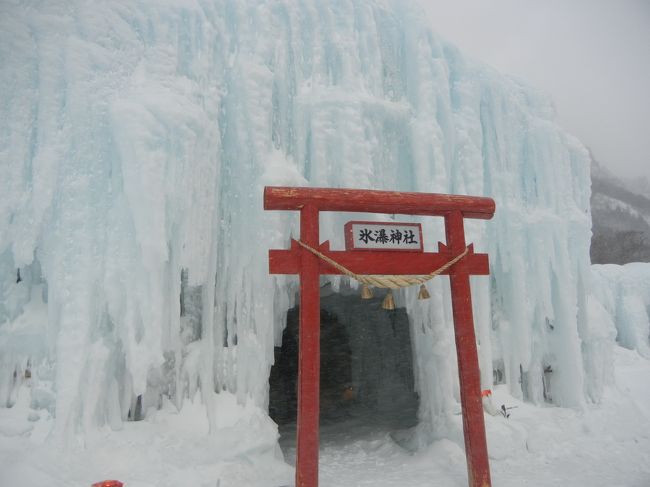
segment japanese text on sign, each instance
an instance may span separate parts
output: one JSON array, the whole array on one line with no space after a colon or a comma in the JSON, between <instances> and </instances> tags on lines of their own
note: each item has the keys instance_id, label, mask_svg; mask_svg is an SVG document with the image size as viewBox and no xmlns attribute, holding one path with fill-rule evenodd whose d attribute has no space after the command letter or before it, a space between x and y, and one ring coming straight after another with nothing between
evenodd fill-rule
<instances>
[{"instance_id":1,"label":"japanese text on sign","mask_svg":"<svg viewBox=\"0 0 650 487\"><path fill-rule=\"evenodd\" d=\"M421 229L420 224L388 223L366 222L349 222L345 225L346 239L346 249L400 250L421 251L422 249Z\"/></svg>"}]
</instances>

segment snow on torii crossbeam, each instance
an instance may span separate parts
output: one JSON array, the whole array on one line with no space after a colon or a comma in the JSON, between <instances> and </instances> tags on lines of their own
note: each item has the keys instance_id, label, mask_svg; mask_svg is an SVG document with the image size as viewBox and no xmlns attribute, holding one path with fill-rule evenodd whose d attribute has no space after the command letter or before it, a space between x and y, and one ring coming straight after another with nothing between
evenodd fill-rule
<instances>
[{"instance_id":1,"label":"snow on torii crossbeam","mask_svg":"<svg viewBox=\"0 0 650 487\"><path fill-rule=\"evenodd\" d=\"M491 219L495 210L495 202L490 198L453 195L346 189L290 187L264 187L264 210L300 210L300 241L359 275L381 274L386 275L423 275L441 266L466 250L464 218ZM320 361L320 274L342 274L339 270L293 240L290 250L269 250L269 268L271 274L300 274L300 303L296 475L296 487L318 487ZM488 254L475 254L471 244L466 256L442 273L449 275L450 281L463 419L464 438L470 487L487 487L491 486L481 395L480 375L474 329L469 275L489 275ZM439 244L439 252L409 252L399 259L395 259L392 250L330 251L328 241L320 245L319 236L319 211L358 212L439 216L445 220L446 245Z\"/></svg>"}]
</instances>

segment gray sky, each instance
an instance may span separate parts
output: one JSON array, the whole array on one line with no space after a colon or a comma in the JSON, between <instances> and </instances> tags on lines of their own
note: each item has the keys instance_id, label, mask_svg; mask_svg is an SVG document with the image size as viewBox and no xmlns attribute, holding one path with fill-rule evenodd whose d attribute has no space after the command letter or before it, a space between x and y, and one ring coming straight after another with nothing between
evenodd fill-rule
<instances>
[{"instance_id":1,"label":"gray sky","mask_svg":"<svg viewBox=\"0 0 650 487\"><path fill-rule=\"evenodd\" d=\"M550 94L555 103L560 124L577 136L592 150L596 159L616 174L624 178L650 175L650 0L420 0L430 19L433 30L460 48L469 56L486 62L501 71L526 79L532 85Z\"/></svg>"}]
</instances>

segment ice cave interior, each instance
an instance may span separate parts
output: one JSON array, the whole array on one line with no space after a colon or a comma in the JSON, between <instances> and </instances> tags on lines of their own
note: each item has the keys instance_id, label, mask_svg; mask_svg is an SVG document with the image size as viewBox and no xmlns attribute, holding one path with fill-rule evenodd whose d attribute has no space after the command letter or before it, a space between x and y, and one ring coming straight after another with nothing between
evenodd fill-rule
<instances>
[{"instance_id":1,"label":"ice cave interior","mask_svg":"<svg viewBox=\"0 0 650 487\"><path fill-rule=\"evenodd\" d=\"M361 299L358 294L334 292L327 283L321 290L321 321L320 422L325 434L349 434L362 431L366 428L381 428L388 431L405 429L416 425L419 400L415 387L409 321L405 307L392 310L381 309L384 292L377 291L372 299ZM270 375L269 414L280 426L282 438L281 444L292 443L296 423L297 405L297 390L299 306L289 309L280 347L275 347L275 362ZM353 424L354 428L345 427Z\"/></svg>"}]
</instances>

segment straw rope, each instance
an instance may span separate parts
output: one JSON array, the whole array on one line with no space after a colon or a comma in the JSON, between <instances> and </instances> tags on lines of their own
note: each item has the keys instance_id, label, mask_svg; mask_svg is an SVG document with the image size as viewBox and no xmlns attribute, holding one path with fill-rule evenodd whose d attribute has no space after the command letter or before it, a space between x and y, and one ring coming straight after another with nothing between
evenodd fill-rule
<instances>
[{"instance_id":1,"label":"straw rope","mask_svg":"<svg viewBox=\"0 0 650 487\"><path fill-rule=\"evenodd\" d=\"M403 275L358 275L319 251L306 244L300 240L295 240L298 244L334 267L345 275L354 279L361 283L381 288L386 288L397 289L427 282L443 272L467 255L470 247L466 247L464 251L437 269L426 275L413 276Z\"/></svg>"}]
</instances>

